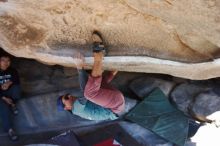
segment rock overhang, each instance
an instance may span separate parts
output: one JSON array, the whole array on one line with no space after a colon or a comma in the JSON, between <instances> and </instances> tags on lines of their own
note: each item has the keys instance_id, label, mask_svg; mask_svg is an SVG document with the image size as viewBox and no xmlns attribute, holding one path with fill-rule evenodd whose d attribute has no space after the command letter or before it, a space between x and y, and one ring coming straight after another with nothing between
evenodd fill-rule
<instances>
[{"instance_id":1,"label":"rock overhang","mask_svg":"<svg viewBox=\"0 0 220 146\"><path fill-rule=\"evenodd\" d=\"M71 57L76 50L83 52L89 58L86 58L87 67L90 69L93 61L91 50L91 34L94 29L99 30L103 35L105 43L109 51L108 57L104 58L104 68L109 70L113 69L117 69L121 71L169 74L174 76L198 80L220 77L219 60L220 32L219 34L220 27L219 23L220 5L218 1L207 1L203 0L193 1L175 1L171 0L157 1L142 0L134 1L127 0L115 1L110 0L104 1L91 1L87 0L79 1L73 1L67 0L63 1L57 0L47 0L40 3L36 0L31 1L25 0L8 0L10 1L0 2L0 46L13 55L19 57L32 58L47 64L57 64L65 66L74 66L74 61Z\"/></svg>"}]
</instances>

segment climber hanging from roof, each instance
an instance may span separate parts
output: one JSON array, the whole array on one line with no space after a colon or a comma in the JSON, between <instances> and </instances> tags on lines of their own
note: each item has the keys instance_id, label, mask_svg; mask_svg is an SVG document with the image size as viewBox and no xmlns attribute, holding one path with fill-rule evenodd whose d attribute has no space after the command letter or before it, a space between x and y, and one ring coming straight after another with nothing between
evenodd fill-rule
<instances>
[{"instance_id":1,"label":"climber hanging from roof","mask_svg":"<svg viewBox=\"0 0 220 146\"><path fill-rule=\"evenodd\" d=\"M93 120L103 120L112 119L110 120L116 119L118 114L119 114L124 110L125 104L125 100L123 95L121 92L110 85L109 84L114 77L117 73L117 71L108 72L108 74L103 77L103 70L102 66L103 62L103 57L106 52L103 42L102 38L99 32L94 31L92 35L93 45L93 50L94 62L91 74L89 76L84 69L84 58L82 54L78 53L78 55L74 57L76 66L79 74L79 81L81 89L83 92L85 97L78 97L68 94L61 96L57 99L57 106L58 110L65 110L72 111L72 113L86 119Z\"/></svg>"}]
</instances>

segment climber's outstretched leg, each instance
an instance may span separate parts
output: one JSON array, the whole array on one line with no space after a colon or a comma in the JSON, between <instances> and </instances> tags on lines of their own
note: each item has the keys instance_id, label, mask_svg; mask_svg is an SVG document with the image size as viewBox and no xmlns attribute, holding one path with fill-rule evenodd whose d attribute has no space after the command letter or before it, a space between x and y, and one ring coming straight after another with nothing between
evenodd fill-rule
<instances>
[{"instance_id":1,"label":"climber's outstretched leg","mask_svg":"<svg viewBox=\"0 0 220 146\"><path fill-rule=\"evenodd\" d=\"M111 111L118 114L122 112L124 110L125 106L125 102L123 94L118 90L109 85L110 82L114 77L117 71L111 72L106 76L107 75L104 76L102 75L103 71L102 64L103 66L103 57L106 52L106 50L104 47L101 35L97 32L94 32L92 36L93 42L93 50L94 62L92 72L88 79L87 83L85 87L84 95L86 99L104 108L111 109Z\"/></svg>"},{"instance_id":2,"label":"climber's outstretched leg","mask_svg":"<svg viewBox=\"0 0 220 146\"><path fill-rule=\"evenodd\" d=\"M71 110L75 114L83 118L94 120L116 119L117 118L115 114L120 114L124 110L125 106L125 102L123 94L118 90L109 85L110 82L114 77L117 71L111 72L106 76L102 76L103 71L102 66L103 62L103 57L106 51L102 42L101 35L97 32L93 32L92 38L93 40L93 50L94 62L92 72L91 74L87 76L85 71L83 70L85 66L84 59L83 55L79 53L76 57L74 57L76 66L79 72L79 76L80 86L84 94L84 98L77 98L68 94L63 96L60 96L57 100L57 105L58 109L63 110ZM83 106L84 108L78 112L76 112L80 110L74 110L76 105L79 107ZM90 104L86 104L86 103L90 101ZM82 110L84 109L90 109L88 110ZM87 79L88 76L88 81Z\"/></svg>"},{"instance_id":3,"label":"climber's outstretched leg","mask_svg":"<svg viewBox=\"0 0 220 146\"><path fill-rule=\"evenodd\" d=\"M93 50L94 62L91 75L93 76L91 77L98 77L102 76L103 71L102 67L103 63L102 60L103 62L103 58L105 50L103 43L103 41L101 35L102 34L100 34L96 31L94 31L92 35L93 45Z\"/></svg>"}]
</instances>

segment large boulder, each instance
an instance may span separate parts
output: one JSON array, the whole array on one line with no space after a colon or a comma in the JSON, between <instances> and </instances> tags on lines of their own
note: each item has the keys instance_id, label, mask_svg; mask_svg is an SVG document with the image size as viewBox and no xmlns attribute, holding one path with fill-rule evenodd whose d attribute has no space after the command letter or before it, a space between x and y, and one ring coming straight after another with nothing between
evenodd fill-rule
<instances>
[{"instance_id":1,"label":"large boulder","mask_svg":"<svg viewBox=\"0 0 220 146\"><path fill-rule=\"evenodd\" d=\"M197 95L211 88L206 86L205 85L189 83L184 83L175 87L170 96L170 97L179 110L180 110L187 114L189 109L194 101Z\"/></svg>"},{"instance_id":2,"label":"large boulder","mask_svg":"<svg viewBox=\"0 0 220 146\"><path fill-rule=\"evenodd\" d=\"M48 64L59 64L65 66L74 66L74 61L71 57L74 51L81 51L87 56L91 56L91 34L94 29L98 30L103 34L104 42L108 48L109 56L120 56L104 59L104 67L109 70L116 69L123 71L155 73L162 73L185 78L196 79L206 79L220 76L219 66L220 66L219 54L220 40L220 16L220 3L216 0L199 0L193 1L189 0L181 1L165 0L161 1L143 0L130 1L132 0L117 1L107 0L103 1L95 0L87 0L77 1L67 0L47 0L43 1L33 0L2 0L0 3L0 46L13 55L20 57L32 58ZM86 58L87 68L91 68L93 58Z\"/></svg>"},{"instance_id":3,"label":"large boulder","mask_svg":"<svg viewBox=\"0 0 220 146\"><path fill-rule=\"evenodd\" d=\"M195 101L192 107L192 111L197 115L206 117L218 111L220 111L220 96L215 93L211 91L203 93L202 93L198 95L195 99ZM219 119L217 120L220 120L220 116Z\"/></svg>"}]
</instances>

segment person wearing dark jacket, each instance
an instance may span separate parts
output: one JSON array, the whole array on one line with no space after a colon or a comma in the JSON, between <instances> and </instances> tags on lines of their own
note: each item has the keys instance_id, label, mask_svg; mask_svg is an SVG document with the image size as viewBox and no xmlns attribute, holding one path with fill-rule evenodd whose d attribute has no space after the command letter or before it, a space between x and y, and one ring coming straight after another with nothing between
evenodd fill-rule
<instances>
[{"instance_id":1,"label":"person wearing dark jacket","mask_svg":"<svg viewBox=\"0 0 220 146\"><path fill-rule=\"evenodd\" d=\"M16 101L20 98L21 94L20 95L21 91L20 85L19 76L16 70L11 67L10 68L11 62L11 60L9 55L5 53L0 55L0 118L2 121L3 127L6 133L7 132L8 132L9 138L14 141L18 139L18 137L15 132L13 128L13 124L11 117L11 111L14 115L18 114L18 111L16 107Z\"/></svg>"}]
</instances>

